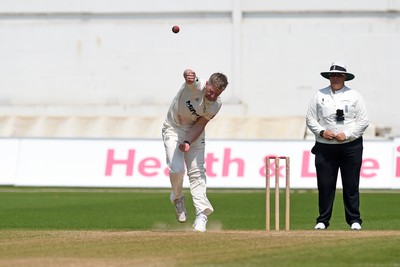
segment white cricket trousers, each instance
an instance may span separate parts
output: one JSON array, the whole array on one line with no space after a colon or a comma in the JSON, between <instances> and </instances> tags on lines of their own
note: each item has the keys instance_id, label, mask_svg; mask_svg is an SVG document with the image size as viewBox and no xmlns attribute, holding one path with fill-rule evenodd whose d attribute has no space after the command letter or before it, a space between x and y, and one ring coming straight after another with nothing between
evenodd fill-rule
<instances>
[{"instance_id":1,"label":"white cricket trousers","mask_svg":"<svg viewBox=\"0 0 400 267\"><path fill-rule=\"evenodd\" d=\"M202 212L207 215L210 215L214 210L206 195L206 170L204 166L205 145L204 136L205 136L204 131L202 134L195 142L191 143L189 152L182 152L179 148L179 144L185 140L186 130L182 130L174 128L165 122L162 130L162 134L166 155L166 162L168 167L172 191L170 199L172 201L183 198L183 182L185 171L185 163L187 168L187 174L189 178L190 190L197 215Z\"/></svg>"}]
</instances>

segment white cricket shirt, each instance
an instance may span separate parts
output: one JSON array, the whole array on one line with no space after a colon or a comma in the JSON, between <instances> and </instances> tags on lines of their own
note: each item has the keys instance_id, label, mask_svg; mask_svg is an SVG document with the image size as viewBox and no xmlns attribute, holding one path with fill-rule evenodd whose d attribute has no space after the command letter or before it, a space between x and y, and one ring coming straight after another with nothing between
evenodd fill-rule
<instances>
[{"instance_id":1,"label":"white cricket shirt","mask_svg":"<svg viewBox=\"0 0 400 267\"><path fill-rule=\"evenodd\" d=\"M174 127L179 127L190 128L191 125L198 120L199 117L203 117L210 120L218 113L221 107L222 103L219 96L216 101L210 101L205 98L206 89L205 87L206 81L198 78L196 78L196 81L191 84L184 83L181 88L172 102L167 115L166 119L166 123L167 123Z\"/></svg>"}]
</instances>

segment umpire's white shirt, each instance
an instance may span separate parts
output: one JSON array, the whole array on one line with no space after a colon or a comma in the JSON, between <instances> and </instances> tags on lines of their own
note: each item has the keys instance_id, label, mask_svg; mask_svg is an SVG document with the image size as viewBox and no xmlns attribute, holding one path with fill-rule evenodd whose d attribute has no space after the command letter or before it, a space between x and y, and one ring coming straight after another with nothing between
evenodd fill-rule
<instances>
[{"instance_id":1,"label":"umpire's white shirt","mask_svg":"<svg viewBox=\"0 0 400 267\"><path fill-rule=\"evenodd\" d=\"M345 86L334 93L329 86L318 91L311 100L308 110L306 118L307 127L315 134L317 142L332 144L344 143L353 141L361 136L368 126L369 122L365 103L361 95L356 91ZM346 136L346 140L343 142L339 142L335 140L327 140L319 136L320 131L329 129L338 132L343 132ZM336 116L336 111L339 109L343 110L344 116L344 121L337 121Z\"/></svg>"}]
</instances>

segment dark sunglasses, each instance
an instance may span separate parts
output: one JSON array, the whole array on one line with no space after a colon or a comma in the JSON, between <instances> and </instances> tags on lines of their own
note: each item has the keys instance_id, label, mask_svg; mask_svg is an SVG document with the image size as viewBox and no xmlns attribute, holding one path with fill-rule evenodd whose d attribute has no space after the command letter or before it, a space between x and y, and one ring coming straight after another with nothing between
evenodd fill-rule
<instances>
[{"instance_id":1,"label":"dark sunglasses","mask_svg":"<svg viewBox=\"0 0 400 267\"><path fill-rule=\"evenodd\" d=\"M338 73L331 73L330 72L329 77L344 77L345 75L346 74Z\"/></svg>"}]
</instances>

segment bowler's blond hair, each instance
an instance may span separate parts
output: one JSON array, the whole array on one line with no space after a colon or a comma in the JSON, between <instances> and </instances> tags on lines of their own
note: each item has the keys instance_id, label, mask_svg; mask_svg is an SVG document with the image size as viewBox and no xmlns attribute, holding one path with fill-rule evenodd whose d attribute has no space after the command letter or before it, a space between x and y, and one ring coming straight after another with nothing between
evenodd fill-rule
<instances>
[{"instance_id":1,"label":"bowler's blond hair","mask_svg":"<svg viewBox=\"0 0 400 267\"><path fill-rule=\"evenodd\" d=\"M215 73L210 76L209 81L213 86L221 91L225 90L228 84L227 76L222 73Z\"/></svg>"}]
</instances>

